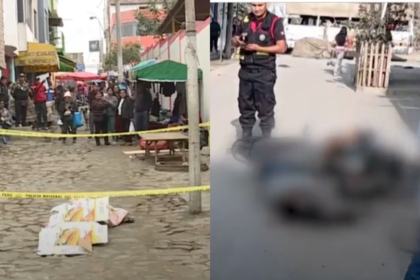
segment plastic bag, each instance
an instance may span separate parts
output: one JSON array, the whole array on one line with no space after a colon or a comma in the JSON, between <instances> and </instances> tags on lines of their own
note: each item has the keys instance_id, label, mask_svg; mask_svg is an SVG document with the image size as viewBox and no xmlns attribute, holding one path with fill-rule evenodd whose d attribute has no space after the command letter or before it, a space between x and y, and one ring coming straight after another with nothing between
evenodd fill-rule
<instances>
[{"instance_id":1,"label":"plastic bag","mask_svg":"<svg viewBox=\"0 0 420 280\"><path fill-rule=\"evenodd\" d=\"M57 125L62 126L63 124L60 118L57 120Z\"/></svg>"},{"instance_id":2,"label":"plastic bag","mask_svg":"<svg viewBox=\"0 0 420 280\"><path fill-rule=\"evenodd\" d=\"M129 132L135 132L136 131L134 125L135 124L131 121L130 123Z\"/></svg>"},{"instance_id":3,"label":"plastic bag","mask_svg":"<svg viewBox=\"0 0 420 280\"><path fill-rule=\"evenodd\" d=\"M83 126L83 121L82 114L79 112L75 112L73 116L73 123L74 127L78 128L79 127Z\"/></svg>"}]
</instances>

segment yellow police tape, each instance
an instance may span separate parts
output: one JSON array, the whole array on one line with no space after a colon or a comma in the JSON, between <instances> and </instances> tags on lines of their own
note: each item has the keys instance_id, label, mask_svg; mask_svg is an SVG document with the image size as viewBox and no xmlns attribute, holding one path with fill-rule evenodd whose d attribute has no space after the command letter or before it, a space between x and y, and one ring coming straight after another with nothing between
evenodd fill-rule
<instances>
[{"instance_id":1,"label":"yellow police tape","mask_svg":"<svg viewBox=\"0 0 420 280\"><path fill-rule=\"evenodd\" d=\"M181 130L188 129L188 126L178 126L174 127L159 129L144 131L138 131L119 133L94 134L69 134L51 133L43 132L23 131L4 129L0 129L0 135L27 137L52 138L71 138L78 137L76 138L93 137L104 137L123 136L141 134L146 134L166 132L180 131ZM210 128L210 122L209 122L199 124L199 127L206 128Z\"/></svg>"},{"instance_id":2,"label":"yellow police tape","mask_svg":"<svg viewBox=\"0 0 420 280\"><path fill-rule=\"evenodd\" d=\"M194 192L202 192L210 190L210 185L204 185L202 186L188 187L170 188L160 189L138 190L116 191L92 192L60 192L54 193L22 192L0 192L0 198L32 199L66 199L87 198L110 197L125 197L148 196L167 195Z\"/></svg>"}]
</instances>

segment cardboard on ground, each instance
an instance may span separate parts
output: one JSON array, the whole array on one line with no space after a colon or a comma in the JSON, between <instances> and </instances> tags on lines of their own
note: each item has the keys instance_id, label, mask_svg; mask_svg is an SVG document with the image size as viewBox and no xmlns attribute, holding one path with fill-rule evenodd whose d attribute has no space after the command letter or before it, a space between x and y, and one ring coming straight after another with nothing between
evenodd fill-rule
<instances>
[{"instance_id":1,"label":"cardboard on ground","mask_svg":"<svg viewBox=\"0 0 420 280\"><path fill-rule=\"evenodd\" d=\"M101 225L95 222L69 222L67 223L63 223L54 227L43 228L39 234L39 244L37 254L42 256L49 255L71 255L92 254L92 244L104 244L108 242L108 225Z\"/></svg>"},{"instance_id":2,"label":"cardboard on ground","mask_svg":"<svg viewBox=\"0 0 420 280\"><path fill-rule=\"evenodd\" d=\"M109 198L97 198L95 199L82 199L71 201L68 203L61 204L55 207L51 211L51 215L48 223L48 227L54 227L64 222L107 222L109 218Z\"/></svg>"}]
</instances>

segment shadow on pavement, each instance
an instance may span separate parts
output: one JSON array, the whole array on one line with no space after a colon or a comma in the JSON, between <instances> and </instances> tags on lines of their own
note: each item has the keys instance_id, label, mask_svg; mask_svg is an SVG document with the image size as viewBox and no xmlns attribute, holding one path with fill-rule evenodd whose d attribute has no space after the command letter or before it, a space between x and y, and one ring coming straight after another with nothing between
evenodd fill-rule
<instances>
[{"instance_id":1,"label":"shadow on pavement","mask_svg":"<svg viewBox=\"0 0 420 280\"><path fill-rule=\"evenodd\" d=\"M331 76L331 80L326 80L326 82L331 83L341 83L342 85L347 87L354 91L356 90L356 89L353 82L353 74L355 70L355 66L351 64L347 64L342 68L346 70L344 72L342 71L338 76L334 76L334 72L333 68L325 69L324 68L324 72Z\"/></svg>"},{"instance_id":2,"label":"shadow on pavement","mask_svg":"<svg viewBox=\"0 0 420 280\"><path fill-rule=\"evenodd\" d=\"M416 67L416 64L409 63L405 63L400 65L392 65L391 68L390 84L386 92L386 96L381 98L387 98L392 104L410 131L417 134L418 126L420 118L420 67Z\"/></svg>"}]
</instances>

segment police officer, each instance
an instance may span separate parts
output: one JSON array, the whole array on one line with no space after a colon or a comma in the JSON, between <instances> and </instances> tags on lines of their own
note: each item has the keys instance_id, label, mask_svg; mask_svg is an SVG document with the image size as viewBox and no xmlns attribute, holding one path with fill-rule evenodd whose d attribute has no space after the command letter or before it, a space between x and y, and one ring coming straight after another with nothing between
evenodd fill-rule
<instances>
[{"instance_id":1,"label":"police officer","mask_svg":"<svg viewBox=\"0 0 420 280\"><path fill-rule=\"evenodd\" d=\"M270 137L275 124L274 115L274 109L276 102L274 91L274 87L276 80L276 54L286 53L287 47L282 20L278 17L267 10L267 3L251 3L252 8L252 12L245 17L242 23L238 25L234 39L234 43L235 47L240 47L240 63L241 67L239 73L240 82L238 99L240 115L239 121L243 132L243 138L248 138L252 137L252 130L256 120L255 114L258 112L258 116L261 122L260 126L264 137Z\"/></svg>"}]
</instances>

